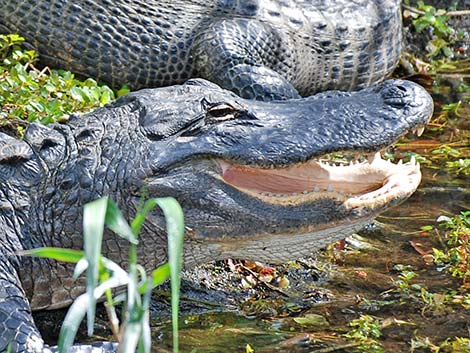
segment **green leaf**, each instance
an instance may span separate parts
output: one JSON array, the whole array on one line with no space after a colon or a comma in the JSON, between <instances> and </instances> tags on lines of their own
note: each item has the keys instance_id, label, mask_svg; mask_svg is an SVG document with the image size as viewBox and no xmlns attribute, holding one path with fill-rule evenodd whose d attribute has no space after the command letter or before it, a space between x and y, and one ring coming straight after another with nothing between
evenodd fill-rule
<instances>
[{"instance_id":1,"label":"green leaf","mask_svg":"<svg viewBox=\"0 0 470 353\"><path fill-rule=\"evenodd\" d=\"M75 299L68 311L61 328L58 343L59 352L64 353L69 352L75 338L78 328L86 313L90 304L89 299L86 294L84 294Z\"/></svg>"},{"instance_id":2,"label":"green leaf","mask_svg":"<svg viewBox=\"0 0 470 353\"><path fill-rule=\"evenodd\" d=\"M129 86L125 85L123 85L117 92L117 97L120 97L130 92L130 90Z\"/></svg>"},{"instance_id":3,"label":"green leaf","mask_svg":"<svg viewBox=\"0 0 470 353\"><path fill-rule=\"evenodd\" d=\"M83 92L81 88L79 87L72 87L70 90L71 97L76 100L80 102L82 102L84 101Z\"/></svg>"},{"instance_id":4,"label":"green leaf","mask_svg":"<svg viewBox=\"0 0 470 353\"><path fill-rule=\"evenodd\" d=\"M135 352L140 338L141 332L142 327L140 321L128 321L125 325L124 333L122 337L122 341L120 344L119 351L127 353Z\"/></svg>"},{"instance_id":5,"label":"green leaf","mask_svg":"<svg viewBox=\"0 0 470 353\"><path fill-rule=\"evenodd\" d=\"M106 226L108 227L117 234L128 241L133 244L137 244L138 242L130 227L121 212L117 206L112 200L108 199L107 206L105 222Z\"/></svg>"},{"instance_id":6,"label":"green leaf","mask_svg":"<svg viewBox=\"0 0 470 353\"><path fill-rule=\"evenodd\" d=\"M435 220L439 223L444 223L448 226L453 224L453 222L452 218L451 218L447 216L442 215L440 216Z\"/></svg>"},{"instance_id":7,"label":"green leaf","mask_svg":"<svg viewBox=\"0 0 470 353\"><path fill-rule=\"evenodd\" d=\"M83 294L76 298L69 309L61 327L58 343L59 352L64 353L69 352L70 348L71 348L78 329L82 321L90 306L95 305L97 299L103 296L106 290L120 287L127 284L128 280L128 276L115 275L95 288L92 292L93 299L91 301L88 293Z\"/></svg>"},{"instance_id":8,"label":"green leaf","mask_svg":"<svg viewBox=\"0 0 470 353\"><path fill-rule=\"evenodd\" d=\"M133 233L137 236L139 234L142 226L145 221L146 218L148 213L157 205L157 203L156 199L150 199L145 202L145 203L143 208L138 210L138 211L131 224L131 228Z\"/></svg>"},{"instance_id":9,"label":"green leaf","mask_svg":"<svg viewBox=\"0 0 470 353\"><path fill-rule=\"evenodd\" d=\"M152 288L154 288L162 284L167 280L170 275L170 267L169 263L165 263L153 271L151 275L152 279Z\"/></svg>"},{"instance_id":10,"label":"green leaf","mask_svg":"<svg viewBox=\"0 0 470 353\"><path fill-rule=\"evenodd\" d=\"M150 327L149 310L151 298L151 289L150 285L143 297L142 306L142 316L140 321L141 323L141 336L139 342L138 348L139 352L146 353L151 353L151 332Z\"/></svg>"},{"instance_id":11,"label":"green leaf","mask_svg":"<svg viewBox=\"0 0 470 353\"><path fill-rule=\"evenodd\" d=\"M73 279L75 280L84 272L85 272L88 267L88 262L85 257L82 257L77 263L74 269Z\"/></svg>"},{"instance_id":12,"label":"green leaf","mask_svg":"<svg viewBox=\"0 0 470 353\"><path fill-rule=\"evenodd\" d=\"M184 217L182 209L178 202L173 198L170 197L166 198L159 198L155 200L165 215L168 237L168 261L170 268L171 292L172 316L173 344L173 352L179 352L178 323L178 312L180 288L181 279L180 275L182 268L183 251L184 229Z\"/></svg>"},{"instance_id":13,"label":"green leaf","mask_svg":"<svg viewBox=\"0 0 470 353\"><path fill-rule=\"evenodd\" d=\"M114 99L115 98L113 93L112 90L108 89L104 89L104 91L101 95L100 98L100 102L103 106L104 105L111 103Z\"/></svg>"},{"instance_id":14,"label":"green leaf","mask_svg":"<svg viewBox=\"0 0 470 353\"><path fill-rule=\"evenodd\" d=\"M293 319L294 321L303 326L315 326L328 327L329 323L324 316L316 314L310 313L311 314L307 314L303 317L297 317Z\"/></svg>"},{"instance_id":15,"label":"green leaf","mask_svg":"<svg viewBox=\"0 0 470 353\"><path fill-rule=\"evenodd\" d=\"M151 280L150 284L152 289L162 284L169 278L170 274L170 267L168 263L165 263L160 266L151 272ZM140 294L144 294L148 289L147 287L149 283L147 282L146 282L139 287L139 292Z\"/></svg>"},{"instance_id":16,"label":"green leaf","mask_svg":"<svg viewBox=\"0 0 470 353\"><path fill-rule=\"evenodd\" d=\"M59 261L74 263L78 263L84 256L84 252L79 250L68 249L51 247L45 247L16 252L20 256L32 256L36 257L53 259Z\"/></svg>"},{"instance_id":17,"label":"green leaf","mask_svg":"<svg viewBox=\"0 0 470 353\"><path fill-rule=\"evenodd\" d=\"M87 292L89 304L87 312L87 322L88 334L90 337L93 333L93 326L95 314L95 309L96 303L94 299L93 292L98 283L99 275L99 266L103 234L108 202L108 197L103 197L95 201L88 203L84 206L83 222L84 242L84 246L87 262L88 260L87 277Z\"/></svg>"},{"instance_id":18,"label":"green leaf","mask_svg":"<svg viewBox=\"0 0 470 353\"><path fill-rule=\"evenodd\" d=\"M454 57L454 53L452 49L447 46L443 46L442 49L441 49L444 55L449 58L453 58Z\"/></svg>"}]
</instances>

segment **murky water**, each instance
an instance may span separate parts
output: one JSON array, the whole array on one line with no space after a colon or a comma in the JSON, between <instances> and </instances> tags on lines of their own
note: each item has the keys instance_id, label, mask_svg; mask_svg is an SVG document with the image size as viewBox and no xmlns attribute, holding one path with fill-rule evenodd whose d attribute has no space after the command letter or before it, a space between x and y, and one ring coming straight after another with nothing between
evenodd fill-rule
<instances>
[{"instance_id":1,"label":"murky water","mask_svg":"<svg viewBox=\"0 0 470 353\"><path fill-rule=\"evenodd\" d=\"M433 292L445 292L450 287L459 287L448 274L437 272L434 265L428 265L415 248L430 250L437 240L419 231L421 226L435 223L435 219L441 214L452 215L470 207L470 190L451 186L438 187L423 187L411 199L380 217L375 230L364 235L365 240L374 250L345 251L341 262L334 265L328 280L322 280L319 286L328 292L330 299L312 306L307 310L287 317L247 318L241 313L237 314L232 311L201 314L183 318L180 332L182 352L245 352L247 343L257 352L315 352L323 348L343 346L347 348L334 350L340 352L352 352L352 348L341 336L347 329L347 323L365 313L381 319L400 320L405 324L391 325L383 330L380 341L387 352L409 352L411 339L416 336L431 337L439 343L449 337L468 337L470 325L470 311L461 306L425 310L421 303L410 302L387 304L387 301L397 300L398 295L385 293L394 288L392 280L397 278L397 271L393 270L396 264L408 265L418 276L414 282L421 284ZM294 321L295 316L306 317L310 314L321 315L325 320L316 325L303 326ZM158 344L169 347L171 333L169 323L156 333Z\"/></svg>"}]
</instances>

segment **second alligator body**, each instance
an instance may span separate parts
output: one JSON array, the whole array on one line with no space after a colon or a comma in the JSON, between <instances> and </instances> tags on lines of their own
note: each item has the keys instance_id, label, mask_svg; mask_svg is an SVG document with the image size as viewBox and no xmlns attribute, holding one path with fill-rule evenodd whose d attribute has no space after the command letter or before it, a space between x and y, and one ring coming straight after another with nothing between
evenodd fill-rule
<instances>
[{"instance_id":1,"label":"second alligator body","mask_svg":"<svg viewBox=\"0 0 470 353\"><path fill-rule=\"evenodd\" d=\"M209 80L244 97L267 100L291 98L331 89L356 90L380 82L392 72L398 61L402 45L402 29L399 0L292 0L288 1L226 0L138 0L134 1L114 0L52 0L48 1L26 0L0 0L0 32L22 34L33 48L38 50L44 63L55 68L63 68L82 75L99 79L115 87L128 83L132 89L180 84L190 78L199 77Z\"/></svg>"}]
</instances>

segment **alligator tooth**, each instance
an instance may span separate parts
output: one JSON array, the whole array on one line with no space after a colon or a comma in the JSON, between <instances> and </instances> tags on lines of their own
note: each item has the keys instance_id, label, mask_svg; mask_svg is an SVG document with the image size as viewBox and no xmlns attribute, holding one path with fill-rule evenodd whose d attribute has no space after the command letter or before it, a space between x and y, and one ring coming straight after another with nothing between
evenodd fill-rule
<instances>
[{"instance_id":1,"label":"alligator tooth","mask_svg":"<svg viewBox=\"0 0 470 353\"><path fill-rule=\"evenodd\" d=\"M421 126L416 129L416 133L418 137L422 135L424 131L425 127L423 126Z\"/></svg>"},{"instance_id":2,"label":"alligator tooth","mask_svg":"<svg viewBox=\"0 0 470 353\"><path fill-rule=\"evenodd\" d=\"M345 191L341 189L339 191L340 194L344 195L345 193Z\"/></svg>"},{"instance_id":3,"label":"alligator tooth","mask_svg":"<svg viewBox=\"0 0 470 353\"><path fill-rule=\"evenodd\" d=\"M412 166L416 165L416 159L414 155L412 156L411 157L410 161L411 165L414 165Z\"/></svg>"},{"instance_id":4,"label":"alligator tooth","mask_svg":"<svg viewBox=\"0 0 470 353\"><path fill-rule=\"evenodd\" d=\"M299 194L297 192L293 192L292 195L292 196L296 196Z\"/></svg>"},{"instance_id":5,"label":"alligator tooth","mask_svg":"<svg viewBox=\"0 0 470 353\"><path fill-rule=\"evenodd\" d=\"M372 161L370 157L369 158L369 163L374 164L372 163L376 163L378 162L382 159L381 156L380 152L376 152L373 156L372 159Z\"/></svg>"},{"instance_id":6,"label":"alligator tooth","mask_svg":"<svg viewBox=\"0 0 470 353\"><path fill-rule=\"evenodd\" d=\"M334 190L334 188L330 185L328 185L327 190L327 192L333 192Z\"/></svg>"},{"instance_id":7,"label":"alligator tooth","mask_svg":"<svg viewBox=\"0 0 470 353\"><path fill-rule=\"evenodd\" d=\"M306 190L305 190L301 193L306 194L310 193Z\"/></svg>"},{"instance_id":8,"label":"alligator tooth","mask_svg":"<svg viewBox=\"0 0 470 353\"><path fill-rule=\"evenodd\" d=\"M401 161L400 159L397 164L399 166L401 166L403 163L402 159Z\"/></svg>"},{"instance_id":9,"label":"alligator tooth","mask_svg":"<svg viewBox=\"0 0 470 353\"><path fill-rule=\"evenodd\" d=\"M317 186L315 186L313 190L315 192L319 192L320 190L321 189Z\"/></svg>"}]
</instances>

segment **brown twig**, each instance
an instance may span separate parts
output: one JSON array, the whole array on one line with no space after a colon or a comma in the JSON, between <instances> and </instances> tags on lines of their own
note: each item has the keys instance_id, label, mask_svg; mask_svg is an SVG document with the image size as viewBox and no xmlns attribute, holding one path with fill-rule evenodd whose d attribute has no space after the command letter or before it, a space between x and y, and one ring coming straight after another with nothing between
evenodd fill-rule
<instances>
[{"instance_id":1,"label":"brown twig","mask_svg":"<svg viewBox=\"0 0 470 353\"><path fill-rule=\"evenodd\" d=\"M443 14L450 17L457 16L465 16L470 15L470 10L460 10L456 11L447 11ZM414 7L403 4L403 8L413 13L421 15L425 15L426 13Z\"/></svg>"}]
</instances>

